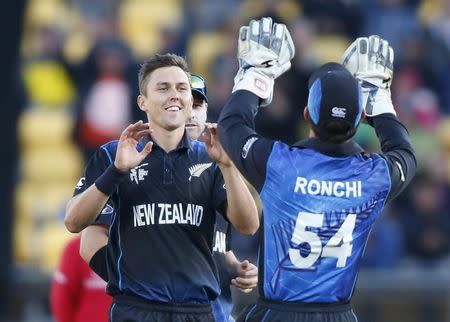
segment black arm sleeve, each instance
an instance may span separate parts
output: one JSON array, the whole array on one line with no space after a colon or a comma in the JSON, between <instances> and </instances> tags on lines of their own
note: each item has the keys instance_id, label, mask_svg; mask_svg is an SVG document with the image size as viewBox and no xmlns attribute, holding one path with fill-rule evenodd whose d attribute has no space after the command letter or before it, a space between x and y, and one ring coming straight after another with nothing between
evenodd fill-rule
<instances>
[{"instance_id":1,"label":"black arm sleeve","mask_svg":"<svg viewBox=\"0 0 450 322\"><path fill-rule=\"evenodd\" d=\"M260 98L249 91L241 90L232 94L222 111L218 123L218 132L222 146L240 171L249 182L254 186L257 191L260 191L264 183L266 171L266 165L271 152L274 141L260 137L255 131L254 118L258 111Z\"/></svg>"},{"instance_id":2,"label":"black arm sleeve","mask_svg":"<svg viewBox=\"0 0 450 322\"><path fill-rule=\"evenodd\" d=\"M371 123L374 128L379 139L384 156L387 161L391 178L391 190L388 197L388 201L392 200L405 189L415 175L417 163L412 145L407 130L397 117L391 114L382 114L371 118Z\"/></svg>"},{"instance_id":3,"label":"black arm sleeve","mask_svg":"<svg viewBox=\"0 0 450 322\"><path fill-rule=\"evenodd\" d=\"M107 246L105 245L96 252L91 259L89 263L90 268L105 281L108 282L108 276L106 260L107 250Z\"/></svg>"}]
</instances>

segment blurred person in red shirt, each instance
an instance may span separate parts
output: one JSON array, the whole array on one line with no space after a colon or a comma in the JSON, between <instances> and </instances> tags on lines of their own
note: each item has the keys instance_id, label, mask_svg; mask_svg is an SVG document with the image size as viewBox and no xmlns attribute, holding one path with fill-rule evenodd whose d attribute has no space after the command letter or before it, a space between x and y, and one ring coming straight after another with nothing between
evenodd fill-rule
<instances>
[{"instance_id":1,"label":"blurred person in red shirt","mask_svg":"<svg viewBox=\"0 0 450 322\"><path fill-rule=\"evenodd\" d=\"M113 299L105 293L106 282L92 270L86 262L81 257L79 253L80 245L80 235L68 242L63 251L58 269L55 272L52 280L50 298L51 311L56 322L104 322L108 321L108 313Z\"/></svg>"}]
</instances>

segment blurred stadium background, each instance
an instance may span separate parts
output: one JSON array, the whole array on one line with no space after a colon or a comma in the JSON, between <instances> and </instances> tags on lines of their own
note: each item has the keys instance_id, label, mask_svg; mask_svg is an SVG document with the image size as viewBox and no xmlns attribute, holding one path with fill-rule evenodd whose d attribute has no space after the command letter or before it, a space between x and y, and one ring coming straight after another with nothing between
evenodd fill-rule
<instances>
[{"instance_id":1,"label":"blurred stadium background","mask_svg":"<svg viewBox=\"0 0 450 322\"><path fill-rule=\"evenodd\" d=\"M395 72L392 88L393 100L400 118L409 128L418 157L419 172L407 192L391 204L371 234L353 303L362 322L450 322L450 0L197 0L18 0L2 5L1 22L3 36L1 94L2 116L0 135L3 139L0 166L0 202L2 210L0 224L0 322L53 322L49 311L48 296L49 285L63 246L72 236L63 225L64 208L83 169L84 161L101 142L116 137L126 123L141 118L135 103L137 92L137 67L148 55L157 52L173 52L187 57L193 72L203 75L207 81L210 100L209 119L214 122L230 92L237 66L235 58L238 28L253 18L272 16L276 21L288 24L294 39L297 53L291 70L277 82L273 107L258 114L257 127L262 134L292 143L306 134L302 114L307 96L307 79L314 67L327 61L337 61L355 37L378 34L389 41L395 50ZM256 238L245 238L236 234L232 243L239 257L256 258ZM370 127L362 124L356 138L366 150L378 150L378 143ZM257 297L255 291L248 297L237 296L237 310Z\"/></svg>"}]
</instances>

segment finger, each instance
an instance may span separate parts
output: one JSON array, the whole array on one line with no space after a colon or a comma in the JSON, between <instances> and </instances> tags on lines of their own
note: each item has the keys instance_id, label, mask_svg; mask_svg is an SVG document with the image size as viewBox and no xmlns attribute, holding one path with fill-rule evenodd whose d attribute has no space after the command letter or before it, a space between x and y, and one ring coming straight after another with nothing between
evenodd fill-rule
<instances>
[{"instance_id":1,"label":"finger","mask_svg":"<svg viewBox=\"0 0 450 322\"><path fill-rule=\"evenodd\" d=\"M148 156L152 150L153 146L153 142L151 141L149 142L148 142L140 153L143 160L146 156Z\"/></svg>"},{"instance_id":2,"label":"finger","mask_svg":"<svg viewBox=\"0 0 450 322\"><path fill-rule=\"evenodd\" d=\"M242 260L241 267L244 271L245 270L249 267L250 263L248 260L244 260L243 262Z\"/></svg>"},{"instance_id":3,"label":"finger","mask_svg":"<svg viewBox=\"0 0 450 322\"><path fill-rule=\"evenodd\" d=\"M249 37L248 31L249 33L249 27L247 26L242 26L240 29L239 33L239 37L241 41L245 42Z\"/></svg>"},{"instance_id":4,"label":"finger","mask_svg":"<svg viewBox=\"0 0 450 322\"><path fill-rule=\"evenodd\" d=\"M380 53L381 56L380 61L381 65L381 70L384 71L386 67L387 63L387 59L389 52L389 43L385 40L381 40Z\"/></svg>"},{"instance_id":5,"label":"finger","mask_svg":"<svg viewBox=\"0 0 450 322\"><path fill-rule=\"evenodd\" d=\"M246 278L240 277L236 277L235 279L236 283L242 286L243 287L253 287L257 285L258 280L257 276L254 276Z\"/></svg>"},{"instance_id":6,"label":"finger","mask_svg":"<svg viewBox=\"0 0 450 322\"><path fill-rule=\"evenodd\" d=\"M291 36L289 31L285 25L283 25L284 43L285 41L284 47L287 48L288 54L288 59L290 60L294 57L295 53L295 48L294 43Z\"/></svg>"},{"instance_id":7,"label":"finger","mask_svg":"<svg viewBox=\"0 0 450 322\"><path fill-rule=\"evenodd\" d=\"M215 127L212 127L208 128L208 129L211 134L211 135L216 136L217 134L217 128Z\"/></svg>"},{"instance_id":8,"label":"finger","mask_svg":"<svg viewBox=\"0 0 450 322\"><path fill-rule=\"evenodd\" d=\"M255 287L248 287L241 285L238 283L233 279L231 280L231 284L241 291L241 292L246 293L250 293L253 289ZM256 288L256 285L255 286Z\"/></svg>"},{"instance_id":9,"label":"finger","mask_svg":"<svg viewBox=\"0 0 450 322\"><path fill-rule=\"evenodd\" d=\"M122 140L128 137L132 132L134 127L138 124L142 123L142 120L139 121L131 124L127 126L123 132L122 132L119 140Z\"/></svg>"},{"instance_id":10,"label":"finger","mask_svg":"<svg viewBox=\"0 0 450 322\"><path fill-rule=\"evenodd\" d=\"M393 70L394 56L394 52L392 47L390 45L388 48L388 52L386 62L386 66L391 72L391 74Z\"/></svg>"},{"instance_id":11,"label":"finger","mask_svg":"<svg viewBox=\"0 0 450 322\"><path fill-rule=\"evenodd\" d=\"M358 60L358 66L357 71L362 72L366 72L368 68L369 64L369 42L367 38L363 37L358 42L358 53L359 51Z\"/></svg>"},{"instance_id":12,"label":"finger","mask_svg":"<svg viewBox=\"0 0 450 322\"><path fill-rule=\"evenodd\" d=\"M128 126L124 132L126 132L125 135L125 137L130 137L135 138L135 136L138 131L147 130L149 129L149 123L143 123L143 121L141 120L137 122L132 124L129 127Z\"/></svg>"},{"instance_id":13,"label":"finger","mask_svg":"<svg viewBox=\"0 0 450 322\"><path fill-rule=\"evenodd\" d=\"M232 279L231 283L237 287L244 289L251 289L257 286L257 280L256 278L248 279L243 279L239 277Z\"/></svg>"},{"instance_id":14,"label":"finger","mask_svg":"<svg viewBox=\"0 0 450 322\"><path fill-rule=\"evenodd\" d=\"M259 34L260 26L259 28L260 22L255 20L251 20L249 24L249 39L257 43L259 42Z\"/></svg>"},{"instance_id":15,"label":"finger","mask_svg":"<svg viewBox=\"0 0 450 322\"><path fill-rule=\"evenodd\" d=\"M212 144L211 139L211 135L209 133L205 132L203 132L201 136L202 136L202 140L205 144L207 147L211 147Z\"/></svg>"},{"instance_id":16,"label":"finger","mask_svg":"<svg viewBox=\"0 0 450 322\"><path fill-rule=\"evenodd\" d=\"M380 54L381 38L378 36L374 35L369 37L369 53L368 51L369 58L369 62L376 63L379 58Z\"/></svg>"},{"instance_id":17,"label":"finger","mask_svg":"<svg viewBox=\"0 0 450 322\"><path fill-rule=\"evenodd\" d=\"M135 139L138 141L139 141L143 138L147 136L151 135L151 134L153 130L151 129L145 129L140 131L139 131L134 134L133 137Z\"/></svg>"},{"instance_id":18,"label":"finger","mask_svg":"<svg viewBox=\"0 0 450 322\"><path fill-rule=\"evenodd\" d=\"M260 30L259 29L260 37L259 43L263 46L267 48L271 47L270 46L270 41L272 30L272 19L270 18L265 17L261 19L259 26Z\"/></svg>"},{"instance_id":19,"label":"finger","mask_svg":"<svg viewBox=\"0 0 450 322\"><path fill-rule=\"evenodd\" d=\"M280 53L283 41L285 28L284 30L284 24L279 24L275 23L273 26L273 30L270 45L271 50L275 52L278 56Z\"/></svg>"}]
</instances>

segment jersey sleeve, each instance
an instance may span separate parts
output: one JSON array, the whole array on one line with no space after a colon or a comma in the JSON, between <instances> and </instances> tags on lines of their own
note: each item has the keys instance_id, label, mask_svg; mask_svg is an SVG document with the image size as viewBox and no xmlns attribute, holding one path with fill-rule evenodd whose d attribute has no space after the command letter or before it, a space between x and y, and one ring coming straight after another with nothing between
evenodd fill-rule
<instances>
[{"instance_id":1,"label":"jersey sleeve","mask_svg":"<svg viewBox=\"0 0 450 322\"><path fill-rule=\"evenodd\" d=\"M74 318L82 286L82 278L79 263L81 259L79 255L79 243L74 240L67 244L63 251L58 269L55 271L51 285L50 304L52 313L56 321L61 322L72 322Z\"/></svg>"},{"instance_id":2,"label":"jersey sleeve","mask_svg":"<svg viewBox=\"0 0 450 322\"><path fill-rule=\"evenodd\" d=\"M90 159L87 164L83 175L78 182L73 194L75 196L83 192L93 184L97 178L101 176L106 169L112 164L115 157L115 149L118 143L114 142L111 142L98 149Z\"/></svg>"},{"instance_id":3,"label":"jersey sleeve","mask_svg":"<svg viewBox=\"0 0 450 322\"><path fill-rule=\"evenodd\" d=\"M226 192L226 188L223 176L221 172L219 167L215 164L214 175L213 200L214 206L217 211L225 218L227 218L226 215L227 197Z\"/></svg>"},{"instance_id":4,"label":"jersey sleeve","mask_svg":"<svg viewBox=\"0 0 450 322\"><path fill-rule=\"evenodd\" d=\"M88 162L85 169L83 176L79 180L76 186L74 191L73 196L79 195L92 185L98 177L102 175L105 170L112 164L115 157L115 149L118 144L114 141L106 144L97 150ZM112 220L114 211L113 204L110 198L97 219L96 218L95 224L99 224L109 226Z\"/></svg>"},{"instance_id":5,"label":"jersey sleeve","mask_svg":"<svg viewBox=\"0 0 450 322\"><path fill-rule=\"evenodd\" d=\"M396 116L389 114L382 114L372 118L371 123L375 130L380 142L383 155L387 162L391 179L391 189L388 198L388 202L399 195L407 186L415 175L417 164L414 151L407 130L402 123L398 120Z\"/></svg>"},{"instance_id":6,"label":"jersey sleeve","mask_svg":"<svg viewBox=\"0 0 450 322\"><path fill-rule=\"evenodd\" d=\"M254 119L257 113L259 106L259 97L248 91L241 90L232 94L230 98L224 107L219 118L218 127L219 136L223 147L234 163L247 180L253 185L258 192L261 191L265 179L267 162L275 141L264 138L257 134L254 129L255 125Z\"/></svg>"}]
</instances>

